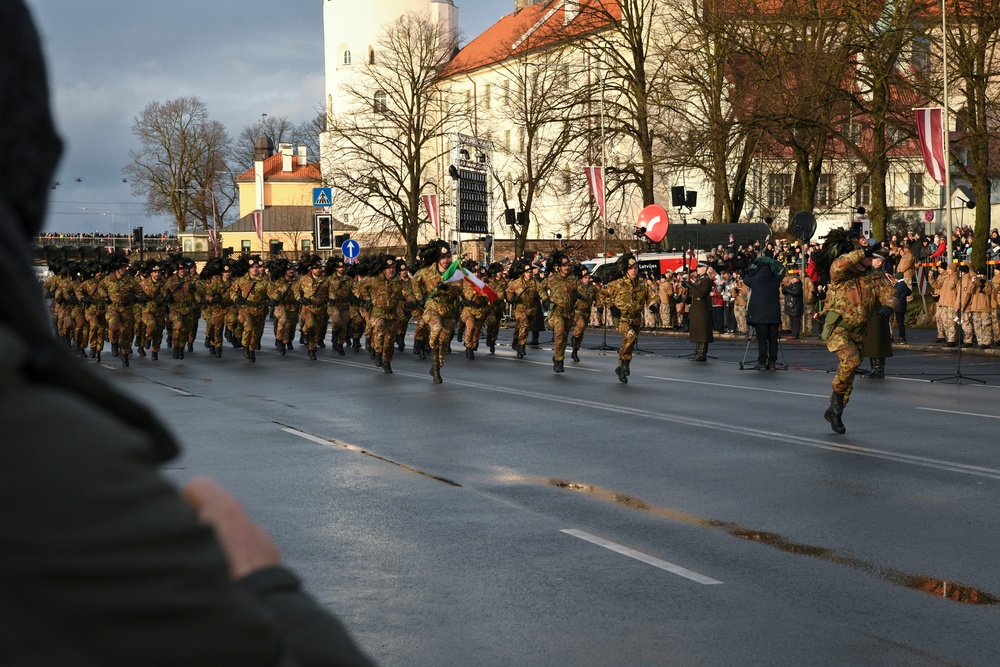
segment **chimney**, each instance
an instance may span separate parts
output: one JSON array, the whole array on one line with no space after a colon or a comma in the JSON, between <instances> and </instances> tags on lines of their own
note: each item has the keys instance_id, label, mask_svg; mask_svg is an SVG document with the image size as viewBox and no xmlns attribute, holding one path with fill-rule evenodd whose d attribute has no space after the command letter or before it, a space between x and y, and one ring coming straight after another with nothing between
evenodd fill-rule
<instances>
[{"instance_id":1,"label":"chimney","mask_svg":"<svg viewBox=\"0 0 1000 667\"><path fill-rule=\"evenodd\" d=\"M308 164L307 161L307 146L298 146L298 164L300 167L304 167Z\"/></svg>"}]
</instances>

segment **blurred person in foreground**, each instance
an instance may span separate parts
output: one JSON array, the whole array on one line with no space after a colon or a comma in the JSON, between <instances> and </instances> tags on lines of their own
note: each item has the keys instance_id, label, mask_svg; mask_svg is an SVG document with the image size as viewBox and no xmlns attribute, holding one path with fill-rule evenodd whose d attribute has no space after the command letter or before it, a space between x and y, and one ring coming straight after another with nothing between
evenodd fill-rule
<instances>
[{"instance_id":1,"label":"blurred person in foreground","mask_svg":"<svg viewBox=\"0 0 1000 667\"><path fill-rule=\"evenodd\" d=\"M883 275L876 275L870 271L873 263L872 257L881 250L881 243L866 245L858 239L852 239L845 230L835 229L828 233L822 249L817 253L816 264L822 281L829 279L828 295L824 307L826 314L822 336L827 343L828 350L836 354L839 360L838 369L833 380L830 404L824 415L835 433L841 434L847 432L842 420L843 411L849 400L852 391L855 372L862 362L862 351L868 321L876 311L885 317L891 316L897 303L895 291Z\"/></svg>"},{"instance_id":2,"label":"blurred person in foreground","mask_svg":"<svg viewBox=\"0 0 1000 667\"><path fill-rule=\"evenodd\" d=\"M370 665L337 621L302 592L297 577L280 566L280 553L265 531L250 520L238 502L208 477L195 478L180 494L158 474L157 466L179 454L173 438L148 410L97 377L54 340L30 266L27 241L43 226L46 193L61 149L49 112L47 83L37 34L22 0L0 3L0 140L16 158L0 166L0 370L0 422L5 427L0 453L0 653L4 665L237 665L242 666Z\"/></svg>"}]
</instances>

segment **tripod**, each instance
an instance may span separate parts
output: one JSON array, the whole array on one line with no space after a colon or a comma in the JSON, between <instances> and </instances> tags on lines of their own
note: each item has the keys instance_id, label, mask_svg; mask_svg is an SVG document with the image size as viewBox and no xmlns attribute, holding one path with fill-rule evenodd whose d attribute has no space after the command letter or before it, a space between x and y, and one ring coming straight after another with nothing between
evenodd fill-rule
<instances>
[{"instance_id":1,"label":"tripod","mask_svg":"<svg viewBox=\"0 0 1000 667\"><path fill-rule=\"evenodd\" d=\"M617 352L619 348L607 344L608 316L609 318L610 312L607 308L602 316L603 325L602 340L602 344L588 349L598 351L610 351Z\"/></svg>"},{"instance_id":2,"label":"tripod","mask_svg":"<svg viewBox=\"0 0 1000 667\"><path fill-rule=\"evenodd\" d=\"M966 334L961 325L962 310L956 312L955 320L959 330L959 339L957 363L956 371L953 375L931 379L930 382L946 381L951 380L955 380L957 385L961 383L963 379L985 384L984 380L979 379L963 375L961 370L962 356L962 350L964 346L963 340Z\"/></svg>"},{"instance_id":3,"label":"tripod","mask_svg":"<svg viewBox=\"0 0 1000 667\"><path fill-rule=\"evenodd\" d=\"M754 333L750 333L748 329L747 339L747 343L744 354L743 359L739 364L739 370L749 370L745 366L748 353L751 342L757 337L754 326ZM785 361L784 350L780 343L780 338L777 346L777 350L781 357L782 361L781 366L783 370L788 370L788 365ZM779 365L776 361L773 367L776 371Z\"/></svg>"}]
</instances>

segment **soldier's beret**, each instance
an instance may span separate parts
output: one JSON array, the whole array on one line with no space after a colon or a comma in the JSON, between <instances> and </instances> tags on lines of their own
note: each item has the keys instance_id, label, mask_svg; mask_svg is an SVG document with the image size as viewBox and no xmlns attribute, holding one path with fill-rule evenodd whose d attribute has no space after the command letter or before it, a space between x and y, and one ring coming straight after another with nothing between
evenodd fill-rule
<instances>
[{"instance_id":1,"label":"soldier's beret","mask_svg":"<svg viewBox=\"0 0 1000 667\"><path fill-rule=\"evenodd\" d=\"M249 267L262 265L263 263L260 257L256 256L252 256L247 259L247 266Z\"/></svg>"},{"instance_id":2,"label":"soldier's beret","mask_svg":"<svg viewBox=\"0 0 1000 667\"><path fill-rule=\"evenodd\" d=\"M382 265L383 269L394 268L396 267L396 259L390 256L386 256L382 261Z\"/></svg>"}]
</instances>

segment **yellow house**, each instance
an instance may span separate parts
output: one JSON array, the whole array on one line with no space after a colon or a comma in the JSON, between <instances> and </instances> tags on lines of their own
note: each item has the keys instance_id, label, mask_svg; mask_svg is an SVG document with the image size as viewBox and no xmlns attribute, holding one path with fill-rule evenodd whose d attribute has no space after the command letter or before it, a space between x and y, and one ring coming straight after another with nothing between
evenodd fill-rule
<instances>
[{"instance_id":1,"label":"yellow house","mask_svg":"<svg viewBox=\"0 0 1000 667\"><path fill-rule=\"evenodd\" d=\"M321 186L322 178L318 163L308 163L306 146L295 147L289 143L281 143L276 154L271 140L262 134L255 143L255 157L254 168L236 177L241 218L222 229L221 245L225 249L231 249L235 253L274 254L285 253L292 257L315 252L314 217L320 210L313 207L313 189ZM334 234L339 235L355 230L333 220ZM259 215L261 232L259 237L254 219Z\"/></svg>"}]
</instances>

